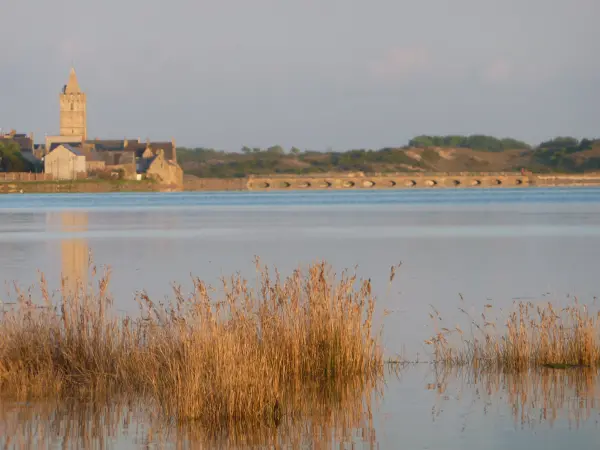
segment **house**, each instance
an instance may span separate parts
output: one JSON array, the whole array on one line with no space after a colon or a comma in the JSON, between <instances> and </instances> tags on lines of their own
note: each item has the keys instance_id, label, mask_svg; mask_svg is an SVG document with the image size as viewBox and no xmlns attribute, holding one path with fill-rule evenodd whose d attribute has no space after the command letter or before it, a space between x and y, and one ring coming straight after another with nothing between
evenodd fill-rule
<instances>
[{"instance_id":1,"label":"house","mask_svg":"<svg viewBox=\"0 0 600 450\"><path fill-rule=\"evenodd\" d=\"M146 166L142 168L147 178L153 179L164 185L175 185L179 186L183 185L183 171L179 165L174 161L166 159L164 155L164 151L162 149L157 152L156 156L147 159Z\"/></svg>"},{"instance_id":2,"label":"house","mask_svg":"<svg viewBox=\"0 0 600 450\"><path fill-rule=\"evenodd\" d=\"M68 144L61 144L44 157L44 173L51 174L54 179L67 180L72 180L85 177L87 173L86 168L86 157L81 151Z\"/></svg>"},{"instance_id":3,"label":"house","mask_svg":"<svg viewBox=\"0 0 600 450\"><path fill-rule=\"evenodd\" d=\"M106 164L103 158L97 152L93 151L89 151L83 150L82 153L86 159L86 171L88 174L93 173L103 172L106 168Z\"/></svg>"}]
</instances>

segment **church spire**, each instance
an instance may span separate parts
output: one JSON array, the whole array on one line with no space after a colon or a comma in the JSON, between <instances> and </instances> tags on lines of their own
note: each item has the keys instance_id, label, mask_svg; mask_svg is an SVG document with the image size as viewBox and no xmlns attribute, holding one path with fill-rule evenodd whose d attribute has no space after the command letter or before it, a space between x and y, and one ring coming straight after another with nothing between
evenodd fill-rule
<instances>
[{"instance_id":1,"label":"church spire","mask_svg":"<svg viewBox=\"0 0 600 450\"><path fill-rule=\"evenodd\" d=\"M81 93L81 91L78 83L77 78L75 71L76 70L72 67L70 71L69 79L68 83L65 87L64 93L66 94L70 94Z\"/></svg>"}]
</instances>

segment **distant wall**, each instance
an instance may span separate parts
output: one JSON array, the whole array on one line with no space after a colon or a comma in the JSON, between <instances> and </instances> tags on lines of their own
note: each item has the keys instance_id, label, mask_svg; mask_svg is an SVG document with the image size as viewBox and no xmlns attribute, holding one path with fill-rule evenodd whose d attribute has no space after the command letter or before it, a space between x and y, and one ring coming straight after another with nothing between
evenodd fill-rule
<instances>
[{"instance_id":1,"label":"distant wall","mask_svg":"<svg viewBox=\"0 0 600 450\"><path fill-rule=\"evenodd\" d=\"M51 181L53 178L51 174L45 173L16 172L9 172L5 173L0 171L0 182L21 181L25 182L28 181Z\"/></svg>"},{"instance_id":2,"label":"distant wall","mask_svg":"<svg viewBox=\"0 0 600 450\"><path fill-rule=\"evenodd\" d=\"M248 190L248 178L231 178L227 179L213 178L206 178L188 177L184 176L184 190L193 191L233 191Z\"/></svg>"},{"instance_id":3,"label":"distant wall","mask_svg":"<svg viewBox=\"0 0 600 450\"><path fill-rule=\"evenodd\" d=\"M577 174L540 174L532 176L532 183L538 186L544 186L548 187L555 186L595 186L600 185L600 172L595 173Z\"/></svg>"},{"instance_id":4,"label":"distant wall","mask_svg":"<svg viewBox=\"0 0 600 450\"><path fill-rule=\"evenodd\" d=\"M118 192L141 192L164 191L162 187L155 183L145 181L99 180L98 181L84 180L77 181L73 180L60 180L34 183L17 181L13 182L0 182L0 194L21 193L95 193Z\"/></svg>"}]
</instances>

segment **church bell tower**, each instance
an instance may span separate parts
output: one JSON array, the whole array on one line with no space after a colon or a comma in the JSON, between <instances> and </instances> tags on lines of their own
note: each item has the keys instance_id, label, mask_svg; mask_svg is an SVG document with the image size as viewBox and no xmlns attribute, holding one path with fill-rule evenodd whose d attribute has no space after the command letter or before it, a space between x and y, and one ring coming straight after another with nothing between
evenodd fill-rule
<instances>
[{"instance_id":1,"label":"church bell tower","mask_svg":"<svg viewBox=\"0 0 600 450\"><path fill-rule=\"evenodd\" d=\"M71 68L68 84L64 86L59 98L60 102L60 136L81 136L83 140L87 140L86 107L86 94L82 92L79 86L74 68Z\"/></svg>"}]
</instances>

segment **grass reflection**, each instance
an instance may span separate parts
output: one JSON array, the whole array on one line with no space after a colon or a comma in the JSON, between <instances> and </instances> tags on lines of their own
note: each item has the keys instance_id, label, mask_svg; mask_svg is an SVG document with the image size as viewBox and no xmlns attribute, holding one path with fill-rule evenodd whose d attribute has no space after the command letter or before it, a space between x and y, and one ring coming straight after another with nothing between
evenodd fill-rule
<instances>
[{"instance_id":1,"label":"grass reflection","mask_svg":"<svg viewBox=\"0 0 600 450\"><path fill-rule=\"evenodd\" d=\"M229 428L207 429L196 422L169 422L156 412L158 408L147 401L129 399L125 397L100 397L84 401L72 398L61 401L39 401L29 404L5 402L0 403L0 447L16 449L45 449L49 448L74 449L104 449L124 447L126 442L140 448L172 448L176 449L219 448L310 448L332 449L358 442L365 444L370 448L376 448L376 435L374 427L372 402L379 394L379 390L369 385L365 391L356 386L348 386L342 391L317 391L296 397L295 414L284 416L278 425L249 427L242 423L235 424Z\"/></svg>"},{"instance_id":2,"label":"grass reflection","mask_svg":"<svg viewBox=\"0 0 600 450\"><path fill-rule=\"evenodd\" d=\"M433 409L434 416L439 415L441 403L454 397L463 399L471 395L473 405L482 405L484 415L492 408L509 406L516 427L534 427L544 423L552 427L560 420L566 420L570 427L578 428L592 417L598 410L600 399L598 395L600 378L598 369L592 368L580 368L556 369L541 367L516 372L493 369L479 369L472 367L458 367L438 366L435 370L435 382L427 385L428 389L436 392L436 404Z\"/></svg>"}]
</instances>

